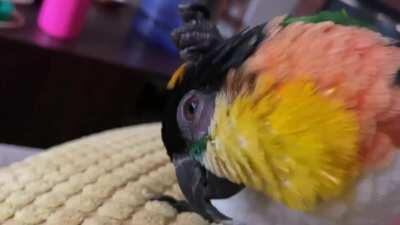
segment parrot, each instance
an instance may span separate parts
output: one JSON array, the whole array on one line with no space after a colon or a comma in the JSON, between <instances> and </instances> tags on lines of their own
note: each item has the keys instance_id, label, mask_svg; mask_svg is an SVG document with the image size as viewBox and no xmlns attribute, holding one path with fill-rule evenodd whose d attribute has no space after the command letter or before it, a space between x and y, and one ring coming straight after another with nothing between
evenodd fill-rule
<instances>
[{"instance_id":1,"label":"parrot","mask_svg":"<svg viewBox=\"0 0 400 225\"><path fill-rule=\"evenodd\" d=\"M351 17L344 11L322 11L312 15L296 17L288 15L278 16L260 25L248 28L229 38L223 38L211 20L206 8L198 4L180 6L184 25L171 33L184 62L171 77L166 88L167 100L162 120L162 139L168 154L174 165L179 185L186 199L183 203L171 200L180 210L194 211L213 222L225 224L269 225L390 225L400 218L400 93L400 53L399 42L376 31L367 23Z\"/></svg>"}]
</instances>

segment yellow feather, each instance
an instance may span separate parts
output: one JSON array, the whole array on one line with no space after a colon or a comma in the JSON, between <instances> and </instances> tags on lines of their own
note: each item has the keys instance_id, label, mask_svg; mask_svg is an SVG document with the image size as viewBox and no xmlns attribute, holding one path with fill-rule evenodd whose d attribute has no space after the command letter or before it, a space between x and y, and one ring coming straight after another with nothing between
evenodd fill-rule
<instances>
[{"instance_id":1,"label":"yellow feather","mask_svg":"<svg viewBox=\"0 0 400 225\"><path fill-rule=\"evenodd\" d=\"M183 64L176 70L169 81L167 85L167 89L170 90L174 89L177 84L181 82L186 72L186 64Z\"/></svg>"},{"instance_id":2,"label":"yellow feather","mask_svg":"<svg viewBox=\"0 0 400 225\"><path fill-rule=\"evenodd\" d=\"M358 123L354 113L346 109L341 101L318 92L313 82L306 79L298 79L286 82L278 87L273 88L269 79L261 78L269 84L264 90L256 86L254 94L240 95L230 102L224 92L217 96L214 117L210 129L210 141L207 146L207 150L203 160L205 166L219 176L225 177L236 183L243 184L262 192L294 209L306 211L313 209L318 202L341 196L357 175L359 170L358 147ZM264 75L259 77L269 77Z\"/></svg>"}]
</instances>

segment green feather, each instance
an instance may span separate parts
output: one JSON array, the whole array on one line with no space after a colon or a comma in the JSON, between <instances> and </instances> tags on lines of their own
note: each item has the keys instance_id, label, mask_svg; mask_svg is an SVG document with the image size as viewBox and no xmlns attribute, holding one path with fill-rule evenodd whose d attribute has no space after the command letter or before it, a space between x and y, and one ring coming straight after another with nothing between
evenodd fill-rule
<instances>
[{"instance_id":1,"label":"green feather","mask_svg":"<svg viewBox=\"0 0 400 225\"><path fill-rule=\"evenodd\" d=\"M338 24L346 26L354 26L365 27L371 29L372 29L372 25L366 22L358 20L349 16L345 10L340 10L342 11L323 11L315 15L310 16L296 17L286 17L284 21L283 21L281 25L285 27L293 23L299 22L310 23L318 23L327 21L331 21L335 23L336 24Z\"/></svg>"},{"instance_id":2,"label":"green feather","mask_svg":"<svg viewBox=\"0 0 400 225\"><path fill-rule=\"evenodd\" d=\"M190 156L194 159L200 162L201 162L205 151L206 150L208 137L206 134L205 136L204 136L198 140L193 144L192 144L190 149L189 152Z\"/></svg>"}]
</instances>

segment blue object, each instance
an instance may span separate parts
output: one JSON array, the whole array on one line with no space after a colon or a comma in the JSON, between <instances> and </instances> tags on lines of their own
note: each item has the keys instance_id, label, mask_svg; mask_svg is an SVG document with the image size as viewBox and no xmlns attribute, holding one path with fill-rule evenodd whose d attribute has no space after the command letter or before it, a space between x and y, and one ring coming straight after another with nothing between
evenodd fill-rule
<instances>
[{"instance_id":1,"label":"blue object","mask_svg":"<svg viewBox=\"0 0 400 225\"><path fill-rule=\"evenodd\" d=\"M178 5L188 0L142 0L139 6L139 10L137 11L133 20L133 28L142 35L147 38L152 42L159 45L172 52L176 54L177 50L172 40L170 35L173 30L181 25L182 22L179 13L178 9Z\"/></svg>"},{"instance_id":2,"label":"blue object","mask_svg":"<svg viewBox=\"0 0 400 225\"><path fill-rule=\"evenodd\" d=\"M11 19L12 15L12 14L15 10L15 7L13 3L9 0L0 0L0 20L2 21L6 21Z\"/></svg>"}]
</instances>

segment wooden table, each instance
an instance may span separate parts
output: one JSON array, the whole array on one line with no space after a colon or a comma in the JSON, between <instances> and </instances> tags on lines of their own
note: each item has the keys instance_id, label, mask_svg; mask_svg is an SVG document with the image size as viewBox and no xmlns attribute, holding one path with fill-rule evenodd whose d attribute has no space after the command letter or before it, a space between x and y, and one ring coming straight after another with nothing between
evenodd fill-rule
<instances>
[{"instance_id":1,"label":"wooden table","mask_svg":"<svg viewBox=\"0 0 400 225\"><path fill-rule=\"evenodd\" d=\"M131 24L136 8L124 7L108 9L97 6L91 8L85 28L78 39L70 41L60 41L50 37L37 29L36 20L38 9L37 5L18 8L26 17L27 23L23 28L16 30L0 30L0 66L1 70L0 83L0 142L24 145L43 148L88 134L115 127L158 120L161 114L163 101L162 90L171 72L180 64L176 55L161 49L132 31Z\"/></svg>"}]
</instances>

